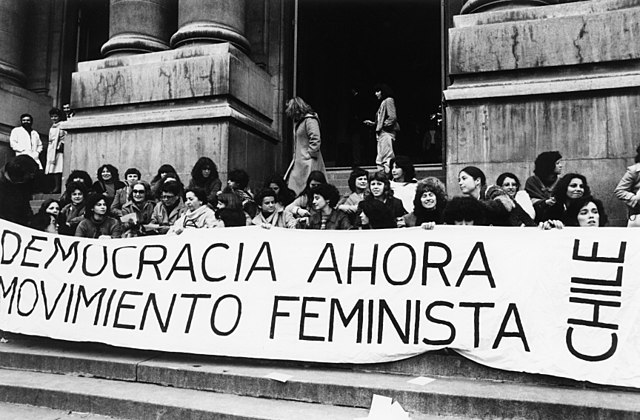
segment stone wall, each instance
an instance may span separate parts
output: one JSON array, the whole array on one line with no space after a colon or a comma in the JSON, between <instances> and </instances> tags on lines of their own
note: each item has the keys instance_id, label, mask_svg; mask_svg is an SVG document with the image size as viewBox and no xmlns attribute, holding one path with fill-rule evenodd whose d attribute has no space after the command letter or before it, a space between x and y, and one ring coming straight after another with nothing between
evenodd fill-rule
<instances>
[{"instance_id":1,"label":"stone wall","mask_svg":"<svg viewBox=\"0 0 640 420\"><path fill-rule=\"evenodd\" d=\"M640 57L640 2L631 0L601 0L456 16L449 34L449 71L453 82L444 94L447 100L447 177L450 190L457 192L457 174L462 167L473 164L484 170L491 183L501 172L512 171L523 181L532 174L534 158L544 150L559 150L566 160L564 172L578 172L586 175L594 195L603 200L612 225L624 225L626 217L626 207L614 198L613 191L628 164L632 163L640 131L640 72L635 68Z\"/></svg>"}]
</instances>

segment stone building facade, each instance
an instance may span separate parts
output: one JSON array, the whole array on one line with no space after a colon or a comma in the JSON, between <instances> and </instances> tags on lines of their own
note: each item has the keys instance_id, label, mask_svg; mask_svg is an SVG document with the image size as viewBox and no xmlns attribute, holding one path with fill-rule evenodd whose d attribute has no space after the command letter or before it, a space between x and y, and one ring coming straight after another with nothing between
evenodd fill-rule
<instances>
[{"instance_id":1,"label":"stone building facade","mask_svg":"<svg viewBox=\"0 0 640 420\"><path fill-rule=\"evenodd\" d=\"M23 111L35 115L35 128L46 138L49 107L70 101L78 114L66 124L69 138L64 168L83 167L93 173L102 162L117 162L119 169L136 165L148 179L162 163L172 163L185 178L198 156L208 155L218 163L222 177L233 167L247 168L253 179L261 179L275 171L283 171L291 156L290 125L283 114L286 99L296 93L297 9L316 0L3 0L0 5L0 164L11 156L7 136ZM637 118L640 80L637 67L640 50L640 0L559 1L555 0L405 0L410 8L440 15L442 55L432 47L443 71L440 80L416 80L414 84L436 83L445 100L444 167L451 195L457 192L457 172L466 165L479 165L492 181L501 171L510 170L524 179L532 172L535 155L546 150L559 150L566 159L566 171L584 172L597 195L604 201L614 224L623 224L625 208L612 197L612 189L633 157L640 125ZM329 63L321 71L347 71ZM399 0L386 4L391 12ZM424 50L414 49L412 54L420 57ZM395 63L401 76L403 63ZM336 99L336 111L343 101Z\"/></svg>"}]
</instances>

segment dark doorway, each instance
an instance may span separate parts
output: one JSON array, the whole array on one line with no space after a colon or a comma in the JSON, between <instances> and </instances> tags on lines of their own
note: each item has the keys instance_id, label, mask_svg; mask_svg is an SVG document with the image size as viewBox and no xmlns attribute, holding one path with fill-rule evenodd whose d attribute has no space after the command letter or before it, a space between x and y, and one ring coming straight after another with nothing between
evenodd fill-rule
<instances>
[{"instance_id":1,"label":"dark doorway","mask_svg":"<svg viewBox=\"0 0 640 420\"><path fill-rule=\"evenodd\" d=\"M441 100L441 17L440 0L299 0L298 29L297 94L306 100L319 113L322 130L322 152L328 166L374 165L376 150L375 133L361 124L363 119L374 119L378 104L373 91L373 85L383 82L393 88L401 130L394 146L396 153L410 156L416 163L441 162L441 134L434 115L438 110ZM358 96L351 95L354 90L358 92Z\"/></svg>"}]
</instances>

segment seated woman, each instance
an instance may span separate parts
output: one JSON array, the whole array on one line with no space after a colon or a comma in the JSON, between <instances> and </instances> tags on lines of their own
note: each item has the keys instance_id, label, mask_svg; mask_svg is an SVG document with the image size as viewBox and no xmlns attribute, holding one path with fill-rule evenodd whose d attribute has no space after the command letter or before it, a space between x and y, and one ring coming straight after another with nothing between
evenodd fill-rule
<instances>
[{"instance_id":1,"label":"seated woman","mask_svg":"<svg viewBox=\"0 0 640 420\"><path fill-rule=\"evenodd\" d=\"M85 199L88 195L87 188L83 182L73 182L68 185L65 191L65 201L69 202L60 210L58 232L63 235L74 236L78 225L84 220L85 210Z\"/></svg>"},{"instance_id":2,"label":"seated woman","mask_svg":"<svg viewBox=\"0 0 640 420\"><path fill-rule=\"evenodd\" d=\"M389 161L392 179L390 185L395 197L401 200L406 211L409 212L413 210L413 202L417 185L417 181L415 178L415 169L409 158L405 156L397 156Z\"/></svg>"},{"instance_id":3,"label":"seated woman","mask_svg":"<svg viewBox=\"0 0 640 420\"><path fill-rule=\"evenodd\" d=\"M396 219L390 209L383 202L376 200L363 200L359 202L357 214L359 215L359 229L378 229L397 228L397 224Z\"/></svg>"},{"instance_id":4,"label":"seated woman","mask_svg":"<svg viewBox=\"0 0 640 420\"><path fill-rule=\"evenodd\" d=\"M161 200L156 204L149 224L144 228L147 233L165 234L175 222L186 210L182 196L182 186L178 181L168 180L162 184L160 191Z\"/></svg>"},{"instance_id":5,"label":"seated woman","mask_svg":"<svg viewBox=\"0 0 640 420\"><path fill-rule=\"evenodd\" d=\"M343 212L333 208L337 205L340 195L336 187L330 184L321 184L310 189L313 196L313 204L315 211L309 218L306 228L320 230L350 230L352 226L347 215Z\"/></svg>"},{"instance_id":6,"label":"seated woman","mask_svg":"<svg viewBox=\"0 0 640 420\"><path fill-rule=\"evenodd\" d=\"M510 172L506 172L499 175L496 181L496 185L500 187L504 192L522 208L532 220L535 219L535 211L531 199L526 191L520 190L521 185L517 176Z\"/></svg>"},{"instance_id":7,"label":"seated woman","mask_svg":"<svg viewBox=\"0 0 640 420\"><path fill-rule=\"evenodd\" d=\"M183 185L177 174L176 169L172 165L168 164L162 164L158 170L156 175L152 179L150 184L153 197L159 202L161 193L161 187L165 178L166 178L170 175L178 182Z\"/></svg>"},{"instance_id":8,"label":"seated woman","mask_svg":"<svg viewBox=\"0 0 640 420\"><path fill-rule=\"evenodd\" d=\"M473 198L479 201L485 209L485 220L486 224L496 226L534 226L535 224L524 211L513 211L517 207L515 202L509 197L498 187L493 186L489 189L486 184L486 175L478 168L473 166L469 166L464 168L459 172L458 181L461 193L465 196Z\"/></svg>"},{"instance_id":9,"label":"seated woman","mask_svg":"<svg viewBox=\"0 0 640 420\"><path fill-rule=\"evenodd\" d=\"M582 197L591 195L590 189L587 183L586 177L580 174L574 173L569 173L559 179L553 190L552 196L554 203L549 206L545 206L538 215L539 221L558 220L567 225L567 214L571 207L575 205L576 200Z\"/></svg>"},{"instance_id":10,"label":"seated woman","mask_svg":"<svg viewBox=\"0 0 640 420\"><path fill-rule=\"evenodd\" d=\"M152 219L154 210L156 204L151 195L150 185L145 181L138 181L133 183L127 202L122 206L121 215L126 221L122 222L125 231L123 237L131 237L144 236L146 233L144 226L150 224Z\"/></svg>"},{"instance_id":11,"label":"seated woman","mask_svg":"<svg viewBox=\"0 0 640 420\"><path fill-rule=\"evenodd\" d=\"M261 226L265 228L277 227L290 228L295 228L296 222L292 215L284 210L284 209L277 201L277 196L276 192L270 189L264 189L257 195L255 200L258 206L258 212L252 220L252 224Z\"/></svg>"},{"instance_id":12,"label":"seated woman","mask_svg":"<svg viewBox=\"0 0 640 420\"><path fill-rule=\"evenodd\" d=\"M92 185L92 191L105 197L107 204L110 206L114 199L117 190L118 190L127 186L119 179L119 174L117 168L109 164L104 164L97 169L97 176L98 180Z\"/></svg>"},{"instance_id":13,"label":"seated woman","mask_svg":"<svg viewBox=\"0 0 640 420\"><path fill-rule=\"evenodd\" d=\"M122 226L118 220L108 215L108 207L106 197L93 193L87 197L85 208L85 219L81 221L76 230L75 236L89 238L120 238L122 234Z\"/></svg>"},{"instance_id":14,"label":"seated woman","mask_svg":"<svg viewBox=\"0 0 640 420\"><path fill-rule=\"evenodd\" d=\"M593 227L604 227L607 223L608 219L601 201L589 195L576 199L575 202L568 208L566 216L566 226Z\"/></svg>"},{"instance_id":15,"label":"seated woman","mask_svg":"<svg viewBox=\"0 0 640 420\"><path fill-rule=\"evenodd\" d=\"M218 220L218 227L233 227L246 226L251 224L251 219L247 213L243 209L241 199L234 192L223 192L218 195L216 205L217 209L215 213Z\"/></svg>"},{"instance_id":16,"label":"seated woman","mask_svg":"<svg viewBox=\"0 0 640 420\"><path fill-rule=\"evenodd\" d=\"M351 192L344 194L340 199L337 206L338 209L346 213L350 218L351 223L355 225L356 219L356 213L358 209L358 204L363 200L368 188L368 179L369 175L367 171L359 167L354 167L351 172L348 181L348 185Z\"/></svg>"},{"instance_id":17,"label":"seated woman","mask_svg":"<svg viewBox=\"0 0 640 420\"><path fill-rule=\"evenodd\" d=\"M322 171L312 171L307 178L305 187L295 200L285 208L297 221L297 227L300 227L306 223L311 214L315 212L313 205L313 195L310 190L318 185L327 183L325 175Z\"/></svg>"},{"instance_id":18,"label":"seated woman","mask_svg":"<svg viewBox=\"0 0 640 420\"><path fill-rule=\"evenodd\" d=\"M252 219L257 213L257 206L254 201L254 197L249 187L249 175L244 169L234 169L228 173L227 187L224 190L224 192L231 192L237 195L241 200L243 209Z\"/></svg>"},{"instance_id":19,"label":"seated woman","mask_svg":"<svg viewBox=\"0 0 640 420\"><path fill-rule=\"evenodd\" d=\"M421 226L424 228L432 228L435 224L444 224L444 212L447 202L447 196L444 184L438 179L434 177L428 177L417 183L416 192L413 201L413 211L403 217L404 221L404 226L409 227Z\"/></svg>"},{"instance_id":20,"label":"seated woman","mask_svg":"<svg viewBox=\"0 0 640 420\"><path fill-rule=\"evenodd\" d=\"M539 154L535 160L534 174L525 181L525 190L530 197L535 207L553 204L551 199L553 188L563 170L562 159L562 155L557 151L547 151Z\"/></svg>"},{"instance_id":21,"label":"seated woman","mask_svg":"<svg viewBox=\"0 0 640 420\"><path fill-rule=\"evenodd\" d=\"M93 183L91 176L85 171L76 169L70 173L65 182L65 190L61 196L60 201L61 207L65 206L70 203L66 199L67 194L66 193L70 186L74 182L80 182L84 184L87 191L91 190Z\"/></svg>"},{"instance_id":22,"label":"seated woman","mask_svg":"<svg viewBox=\"0 0 640 420\"><path fill-rule=\"evenodd\" d=\"M447 204L444 211L444 220L447 225L486 225L486 208L478 200L468 196L464 196L460 197L453 197Z\"/></svg>"},{"instance_id":23,"label":"seated woman","mask_svg":"<svg viewBox=\"0 0 640 420\"><path fill-rule=\"evenodd\" d=\"M58 233L58 218L60 211L60 204L58 200L52 199L51 198L44 201L39 210L34 216L31 221L30 226L35 229L50 233Z\"/></svg>"},{"instance_id":24,"label":"seated woman","mask_svg":"<svg viewBox=\"0 0 640 420\"><path fill-rule=\"evenodd\" d=\"M194 228L212 228L217 226L217 220L214 212L207 204L207 195L205 190L200 188L187 189L185 196L186 197L185 204L187 210L174 222L168 233L181 234L185 229Z\"/></svg>"},{"instance_id":25,"label":"seated woman","mask_svg":"<svg viewBox=\"0 0 640 420\"><path fill-rule=\"evenodd\" d=\"M276 192L277 201L284 209L293 202L296 197L295 192L289 188L283 178L280 174L274 174L266 179L264 185L264 189L271 189Z\"/></svg>"},{"instance_id":26,"label":"seated woman","mask_svg":"<svg viewBox=\"0 0 640 420\"><path fill-rule=\"evenodd\" d=\"M204 189L207 195L207 201L210 203L214 202L217 194L222 188L222 184L218 172L217 167L213 160L207 157L200 157L195 164L191 172L191 178L188 185L188 189L199 188Z\"/></svg>"},{"instance_id":27,"label":"seated woman","mask_svg":"<svg viewBox=\"0 0 640 420\"><path fill-rule=\"evenodd\" d=\"M382 170L371 175L369 182L369 188L371 195L364 199L375 199L384 203L391 211L397 221L403 221L402 217L407 213L403 206L402 201L394 197L393 192L390 186L390 182L387 176Z\"/></svg>"},{"instance_id":28,"label":"seated woman","mask_svg":"<svg viewBox=\"0 0 640 420\"><path fill-rule=\"evenodd\" d=\"M124 177L126 186L116 191L114 198L110 207L110 212L115 216L122 216L123 212L122 211L123 206L130 200L131 192L134 183L141 180L141 174L139 170L135 168L128 168L125 172Z\"/></svg>"}]
</instances>

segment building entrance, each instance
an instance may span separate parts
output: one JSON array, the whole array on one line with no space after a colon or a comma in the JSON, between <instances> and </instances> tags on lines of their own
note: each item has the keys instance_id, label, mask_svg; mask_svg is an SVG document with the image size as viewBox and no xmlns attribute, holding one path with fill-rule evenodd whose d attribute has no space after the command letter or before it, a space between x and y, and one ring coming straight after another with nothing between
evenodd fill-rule
<instances>
[{"instance_id":1,"label":"building entrance","mask_svg":"<svg viewBox=\"0 0 640 420\"><path fill-rule=\"evenodd\" d=\"M298 0L297 94L311 105L320 116L323 142L322 150L327 166L375 165L376 145L375 133L361 123L365 119L374 119L378 104L373 91L374 84L381 83L389 85L393 90L401 129L394 146L396 153L410 156L415 163L441 162L442 138L437 114L441 99L441 25L440 0Z\"/></svg>"}]
</instances>

